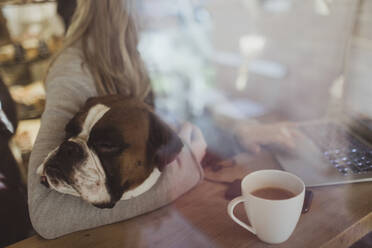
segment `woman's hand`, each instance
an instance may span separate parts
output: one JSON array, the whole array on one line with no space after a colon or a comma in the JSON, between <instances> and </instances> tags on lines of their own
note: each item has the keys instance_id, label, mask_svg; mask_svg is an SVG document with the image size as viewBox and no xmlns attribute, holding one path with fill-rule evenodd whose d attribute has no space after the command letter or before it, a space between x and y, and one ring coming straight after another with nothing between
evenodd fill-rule
<instances>
[{"instance_id":1,"label":"woman's hand","mask_svg":"<svg viewBox=\"0 0 372 248\"><path fill-rule=\"evenodd\" d=\"M251 152L256 153L260 152L262 145L272 145L279 146L279 149L291 149L295 147L295 142L296 132L293 124L282 122L284 123L266 124L255 124L243 125L236 128L235 133L236 137L239 142L246 150Z\"/></svg>"},{"instance_id":2,"label":"woman's hand","mask_svg":"<svg viewBox=\"0 0 372 248\"><path fill-rule=\"evenodd\" d=\"M196 126L188 122L185 122L181 127L178 133L178 134L184 142L188 143L191 149L199 163L200 163L206 153L207 145L203 135L200 129Z\"/></svg>"}]
</instances>

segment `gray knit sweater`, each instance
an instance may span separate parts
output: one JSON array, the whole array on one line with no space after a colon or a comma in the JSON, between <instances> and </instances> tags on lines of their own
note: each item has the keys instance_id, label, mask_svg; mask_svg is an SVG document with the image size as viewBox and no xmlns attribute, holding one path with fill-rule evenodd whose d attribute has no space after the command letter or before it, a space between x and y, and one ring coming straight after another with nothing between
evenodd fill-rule
<instances>
[{"instance_id":1,"label":"gray knit sweater","mask_svg":"<svg viewBox=\"0 0 372 248\"><path fill-rule=\"evenodd\" d=\"M46 80L47 96L46 107L42 117L41 127L30 158L28 178L28 202L31 221L34 228L43 238L52 239L73 232L125 220L156 209L169 203L177 198L200 182L203 176L202 167L194 160L189 147L185 145L178 160L167 166L158 182L147 192L135 198L118 202L113 209L99 209L85 202L79 198L59 193L46 188L40 184L40 180L35 171L50 151L61 143L64 137L64 126L83 105L88 98L97 96L97 94L92 76L86 68L82 66L81 50L77 48L69 48L60 55L50 70Z\"/></svg>"}]
</instances>

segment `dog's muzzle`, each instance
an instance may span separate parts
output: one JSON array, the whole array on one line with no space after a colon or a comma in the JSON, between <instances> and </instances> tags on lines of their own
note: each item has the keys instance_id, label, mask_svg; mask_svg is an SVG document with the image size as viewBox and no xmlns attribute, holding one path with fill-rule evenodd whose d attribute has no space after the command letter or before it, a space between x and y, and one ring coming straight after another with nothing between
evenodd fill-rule
<instances>
[{"instance_id":1,"label":"dog's muzzle","mask_svg":"<svg viewBox=\"0 0 372 248\"><path fill-rule=\"evenodd\" d=\"M59 148L55 153L55 154L48 159L45 164L44 167L45 176L52 180L63 181L69 183L70 177L73 171L75 166L83 161L85 156L85 153L83 149L79 144L68 141L64 141ZM47 178L41 178L42 183L46 186L49 184Z\"/></svg>"},{"instance_id":2,"label":"dog's muzzle","mask_svg":"<svg viewBox=\"0 0 372 248\"><path fill-rule=\"evenodd\" d=\"M37 172L40 176L40 182L45 186L61 193L80 197L99 208L111 208L116 204L112 202L112 198L106 186L106 179L104 170L101 165L98 156L87 146L86 142L78 138L71 138L63 143L49 154L42 165L39 167Z\"/></svg>"}]
</instances>

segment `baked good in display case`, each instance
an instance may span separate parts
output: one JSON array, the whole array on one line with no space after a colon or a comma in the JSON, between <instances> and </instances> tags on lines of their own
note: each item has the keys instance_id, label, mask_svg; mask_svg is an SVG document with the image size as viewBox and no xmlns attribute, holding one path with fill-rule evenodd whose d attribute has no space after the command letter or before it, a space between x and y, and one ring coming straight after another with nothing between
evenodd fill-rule
<instances>
[{"instance_id":1,"label":"baked good in display case","mask_svg":"<svg viewBox=\"0 0 372 248\"><path fill-rule=\"evenodd\" d=\"M17 43L10 44L0 47L0 66L9 66L21 63L30 63L35 61L39 59L44 59L48 57L52 54L56 52L62 43L62 39L60 37L52 36L51 38L45 41L34 38L27 39L21 42Z\"/></svg>"},{"instance_id":2,"label":"baked good in display case","mask_svg":"<svg viewBox=\"0 0 372 248\"><path fill-rule=\"evenodd\" d=\"M45 100L45 90L42 81L38 81L26 86L19 86L15 85L10 87L10 93L12 97L17 104L17 108L19 119L23 120L26 119L30 119L39 118L44 110Z\"/></svg>"}]
</instances>

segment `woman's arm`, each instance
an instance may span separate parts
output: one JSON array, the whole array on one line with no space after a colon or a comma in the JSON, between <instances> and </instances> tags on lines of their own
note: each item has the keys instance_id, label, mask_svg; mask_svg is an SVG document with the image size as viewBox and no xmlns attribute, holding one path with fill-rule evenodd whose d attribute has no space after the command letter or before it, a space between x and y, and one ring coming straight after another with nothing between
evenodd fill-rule
<instances>
[{"instance_id":1,"label":"woman's arm","mask_svg":"<svg viewBox=\"0 0 372 248\"><path fill-rule=\"evenodd\" d=\"M113 209L99 209L76 197L61 194L46 188L40 184L40 180L35 171L49 152L61 143L64 137L64 126L83 105L88 98L96 95L95 87L89 73L82 71L80 59L77 59L75 54L80 51L74 51L70 50L71 54L67 53L62 55L54 65L47 78L47 98L45 111L42 117L41 127L30 158L28 181L28 194L29 208L32 225L37 232L45 238L52 239L73 232L116 222L130 218L156 209L169 203L196 185L202 178L202 170L198 162L193 159L198 156L192 155L189 148L194 144L185 133L180 137L190 145L185 145L178 159L166 167L162 176L155 186L142 195L132 199L118 202Z\"/></svg>"}]
</instances>

